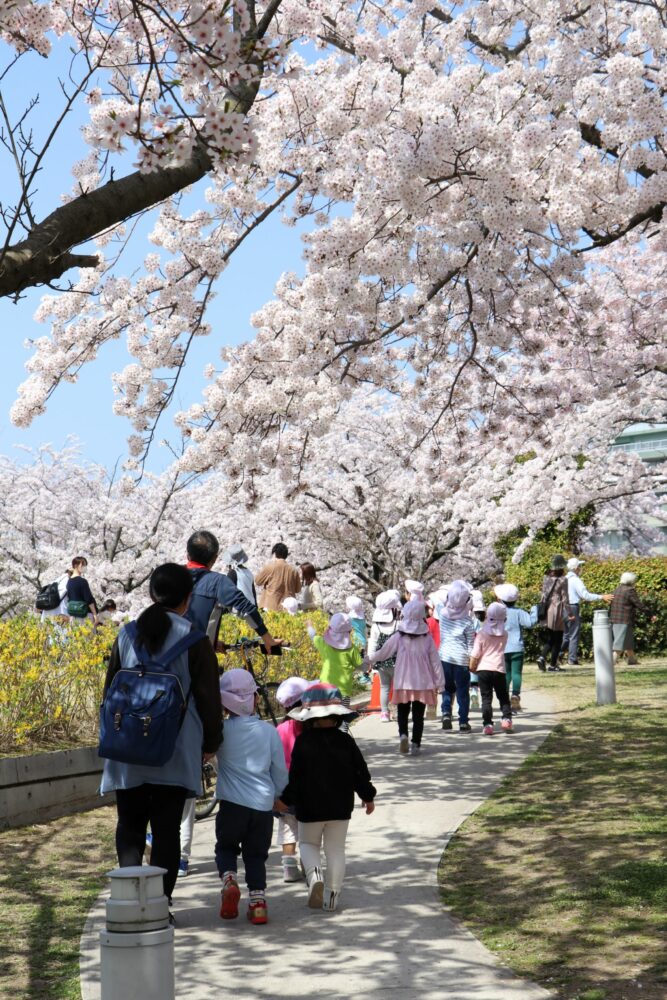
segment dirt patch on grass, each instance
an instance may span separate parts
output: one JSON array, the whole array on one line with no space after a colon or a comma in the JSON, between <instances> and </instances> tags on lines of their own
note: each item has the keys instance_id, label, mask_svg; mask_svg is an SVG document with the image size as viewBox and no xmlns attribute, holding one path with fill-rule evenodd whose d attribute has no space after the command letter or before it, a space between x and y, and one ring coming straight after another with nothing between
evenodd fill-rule
<instances>
[{"instance_id":1,"label":"dirt patch on grass","mask_svg":"<svg viewBox=\"0 0 667 1000\"><path fill-rule=\"evenodd\" d=\"M667 690L667 667L649 664L617 674L619 705L600 708L591 703L594 693L592 670L581 669L572 673L531 679L556 697L560 722L545 743L460 830L443 854L440 875L444 903L514 971L537 981L564 1000L663 1000L667 994L667 960L664 943L667 926L667 881L665 793L667 782L667 724L663 705Z\"/></svg>"},{"instance_id":2,"label":"dirt patch on grass","mask_svg":"<svg viewBox=\"0 0 667 1000\"><path fill-rule=\"evenodd\" d=\"M41 824L0 832L0 997L18 1000L80 1000L79 975L79 944L81 932L90 907L106 882L105 873L116 865L114 838L116 819L115 807L111 806Z\"/></svg>"}]
</instances>

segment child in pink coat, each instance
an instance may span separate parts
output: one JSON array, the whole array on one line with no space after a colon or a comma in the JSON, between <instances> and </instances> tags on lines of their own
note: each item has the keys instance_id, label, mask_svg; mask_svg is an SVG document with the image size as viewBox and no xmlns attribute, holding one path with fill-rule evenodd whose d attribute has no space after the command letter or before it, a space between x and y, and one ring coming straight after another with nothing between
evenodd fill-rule
<instances>
[{"instance_id":1,"label":"child in pink coat","mask_svg":"<svg viewBox=\"0 0 667 1000\"><path fill-rule=\"evenodd\" d=\"M443 688L443 677L441 663L426 622L426 609L423 600L413 598L403 607L402 616L396 631L379 650L368 657L370 664L396 656L393 683L392 703L397 706L399 741L399 752L416 755L420 753L426 705L436 705L438 692ZM412 712L412 738L409 748L408 723Z\"/></svg>"},{"instance_id":2,"label":"child in pink coat","mask_svg":"<svg viewBox=\"0 0 667 1000\"><path fill-rule=\"evenodd\" d=\"M482 704L483 730L484 735L493 735L493 694L495 693L500 704L502 716L501 729L509 734L513 731L511 704L507 686L505 658L504 652L508 637L506 629L507 609L505 605L499 602L493 602L488 606L484 623L480 631L476 634L470 660L470 669L478 675Z\"/></svg>"},{"instance_id":3,"label":"child in pink coat","mask_svg":"<svg viewBox=\"0 0 667 1000\"><path fill-rule=\"evenodd\" d=\"M282 850L283 882L297 882L303 877L296 857L298 824L294 813L279 813L277 841ZM315 682L293 676L280 683L276 693L276 700L288 711L300 707L302 694ZM277 731L282 743L286 766L289 772L294 744L303 727L301 723L288 716L278 725Z\"/></svg>"}]
</instances>

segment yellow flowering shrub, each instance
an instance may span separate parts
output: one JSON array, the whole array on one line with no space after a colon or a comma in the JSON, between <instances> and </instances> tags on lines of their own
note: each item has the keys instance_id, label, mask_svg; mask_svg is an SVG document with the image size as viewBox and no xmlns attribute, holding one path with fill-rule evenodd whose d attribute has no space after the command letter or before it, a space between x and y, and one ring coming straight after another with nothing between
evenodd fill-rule
<instances>
[{"instance_id":1,"label":"yellow flowering shrub","mask_svg":"<svg viewBox=\"0 0 667 1000\"><path fill-rule=\"evenodd\" d=\"M109 623L96 630L87 622L71 624L49 619L42 624L38 617L27 615L0 622L0 752L7 753L64 745L81 745L95 743L97 739L98 715L108 656L117 630Z\"/></svg>"},{"instance_id":2,"label":"yellow flowering shrub","mask_svg":"<svg viewBox=\"0 0 667 1000\"><path fill-rule=\"evenodd\" d=\"M259 652L253 651L252 656L253 669L257 677L264 682L279 682L294 675L309 679L318 679L321 670L320 658L307 632L307 623L311 621L320 636L327 627L329 617L324 612L316 611L291 615L286 612L263 611L262 616L266 626L274 637L287 643L289 648L283 650L282 656L263 657ZM231 645L245 637L257 639L256 632L241 619L233 615L226 615L222 620L218 639ZM238 653L228 653L217 656L225 670L244 666L242 655Z\"/></svg>"},{"instance_id":3,"label":"yellow flowering shrub","mask_svg":"<svg viewBox=\"0 0 667 1000\"><path fill-rule=\"evenodd\" d=\"M110 623L95 630L90 623L70 624L51 619L41 623L38 617L27 615L0 622L0 753L18 753L58 747L96 744L98 737L98 716L108 657L118 630ZM262 617L274 637L285 640L289 646L280 657L252 653L253 668L259 680L280 682L293 674L313 680L320 676L320 661L306 630L309 620L321 635L328 623L328 616L323 611L293 616L283 612L265 612ZM219 639L232 644L243 637L258 638L254 632L242 619L227 614L222 621ZM225 669L244 665L240 653L220 654L219 659Z\"/></svg>"}]
</instances>

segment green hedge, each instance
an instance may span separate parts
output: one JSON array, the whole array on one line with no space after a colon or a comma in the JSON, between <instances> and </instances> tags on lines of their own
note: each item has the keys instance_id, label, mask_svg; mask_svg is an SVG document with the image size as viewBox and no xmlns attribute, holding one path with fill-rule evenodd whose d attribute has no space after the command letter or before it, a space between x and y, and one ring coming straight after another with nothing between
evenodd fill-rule
<instances>
[{"instance_id":1,"label":"green hedge","mask_svg":"<svg viewBox=\"0 0 667 1000\"><path fill-rule=\"evenodd\" d=\"M588 558L581 570L581 576L588 590L594 593L612 593L618 587L622 572L634 572L637 576L636 589L641 599L651 611L650 615L638 614L635 628L636 651L658 655L667 652L667 556L647 557L626 556L618 559L604 560ZM552 556L560 552L567 558L575 554L567 548L554 544L564 539L558 537L538 540L533 544L520 564L514 566L509 559L505 562L505 579L520 587L520 606L528 608L539 600L543 575L550 565ZM592 623L594 609L609 606L599 603L581 602L581 626L580 655L585 658L592 657ZM524 637L527 655L533 659L539 652L541 628L524 631ZM657 621L650 621L654 615Z\"/></svg>"}]
</instances>

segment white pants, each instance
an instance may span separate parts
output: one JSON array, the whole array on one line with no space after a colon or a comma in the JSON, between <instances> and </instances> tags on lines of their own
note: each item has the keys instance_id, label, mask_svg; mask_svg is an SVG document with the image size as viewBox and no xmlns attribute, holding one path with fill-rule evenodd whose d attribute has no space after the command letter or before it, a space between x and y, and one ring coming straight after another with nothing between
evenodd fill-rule
<instances>
[{"instance_id":1,"label":"white pants","mask_svg":"<svg viewBox=\"0 0 667 1000\"><path fill-rule=\"evenodd\" d=\"M195 797L190 797L185 800L180 830L180 856L182 860L189 861L192 845L193 834L195 819L195 809L196 801Z\"/></svg>"},{"instance_id":2,"label":"white pants","mask_svg":"<svg viewBox=\"0 0 667 1000\"><path fill-rule=\"evenodd\" d=\"M282 846L290 844L294 844L297 842L298 822L293 814L282 814L279 819L278 824L277 842L278 846Z\"/></svg>"},{"instance_id":3,"label":"white pants","mask_svg":"<svg viewBox=\"0 0 667 1000\"><path fill-rule=\"evenodd\" d=\"M336 893L341 889L345 873L345 843L349 820L333 820L321 822L305 823L299 822L299 848L302 862L307 875L314 867L321 867L321 848L323 844L326 861L326 887Z\"/></svg>"}]
</instances>

